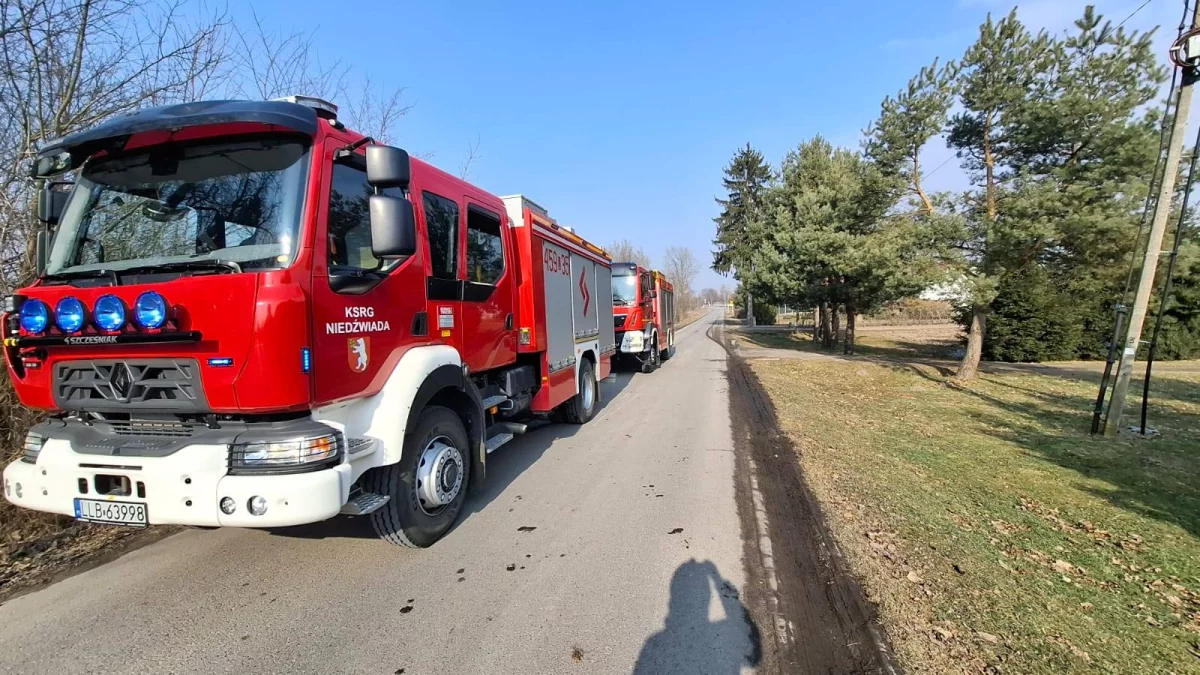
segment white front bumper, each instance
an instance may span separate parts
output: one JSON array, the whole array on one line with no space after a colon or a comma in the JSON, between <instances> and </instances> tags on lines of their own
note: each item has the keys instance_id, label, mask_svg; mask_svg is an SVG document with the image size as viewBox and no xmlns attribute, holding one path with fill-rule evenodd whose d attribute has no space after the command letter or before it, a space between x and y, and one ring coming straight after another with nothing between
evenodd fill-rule
<instances>
[{"instance_id":1,"label":"white front bumper","mask_svg":"<svg viewBox=\"0 0 1200 675\"><path fill-rule=\"evenodd\" d=\"M69 440L47 439L34 465L17 459L3 471L4 496L16 506L74 517L74 498L105 499L146 504L150 524L175 524L204 526L273 527L296 525L326 520L338 513L347 499L351 482L351 467L345 463L333 468L306 473L279 475L227 475L227 448L223 445L191 445L164 457L117 457L78 453L72 449ZM126 497L106 497L95 494L93 478L97 474L127 476L133 485L144 484L146 498L137 498L137 491ZM247 503L252 496L263 496L269 505L265 514L256 517L248 512ZM238 508L228 516L219 510L219 502L225 496L232 497ZM87 495L80 491L80 478L89 486Z\"/></svg>"},{"instance_id":2,"label":"white front bumper","mask_svg":"<svg viewBox=\"0 0 1200 675\"><path fill-rule=\"evenodd\" d=\"M646 335L641 331L626 331L622 337L619 350L623 353L640 353L645 351L648 340Z\"/></svg>"}]
</instances>

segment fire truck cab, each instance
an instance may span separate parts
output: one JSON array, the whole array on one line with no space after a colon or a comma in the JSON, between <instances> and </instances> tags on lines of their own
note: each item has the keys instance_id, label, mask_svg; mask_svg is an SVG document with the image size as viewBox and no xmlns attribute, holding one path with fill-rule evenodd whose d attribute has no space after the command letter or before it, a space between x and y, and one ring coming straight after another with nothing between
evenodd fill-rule
<instances>
[{"instance_id":1,"label":"fire truck cab","mask_svg":"<svg viewBox=\"0 0 1200 675\"><path fill-rule=\"evenodd\" d=\"M612 267L613 309L619 357L634 361L645 374L655 371L661 362L671 358L675 352L673 288L661 272L647 269L635 263L617 262Z\"/></svg>"},{"instance_id":2,"label":"fire truck cab","mask_svg":"<svg viewBox=\"0 0 1200 675\"><path fill-rule=\"evenodd\" d=\"M4 497L20 506L109 524L274 527L312 523L340 514L367 515L381 538L405 546L426 547L450 530L462 509L468 488L482 484L489 454L541 418L584 424L594 414L616 345L608 296L610 258L523 196L501 198L347 128L337 118L335 105L296 96L287 100L201 102L143 110L45 145L34 162L39 194L38 279L6 300L0 323L9 373L22 403L49 414L28 433L23 456L4 469ZM68 172L75 178L68 192L55 179Z\"/></svg>"}]
</instances>

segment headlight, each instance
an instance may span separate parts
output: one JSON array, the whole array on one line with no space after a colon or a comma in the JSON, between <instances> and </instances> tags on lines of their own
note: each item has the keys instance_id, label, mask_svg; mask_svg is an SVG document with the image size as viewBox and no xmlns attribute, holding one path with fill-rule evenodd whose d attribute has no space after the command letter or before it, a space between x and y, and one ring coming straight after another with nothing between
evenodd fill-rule
<instances>
[{"instance_id":1,"label":"headlight","mask_svg":"<svg viewBox=\"0 0 1200 675\"><path fill-rule=\"evenodd\" d=\"M31 431L26 436L24 442L24 452L21 461L33 464L35 464L38 456L47 439L40 434Z\"/></svg>"},{"instance_id":2,"label":"headlight","mask_svg":"<svg viewBox=\"0 0 1200 675\"><path fill-rule=\"evenodd\" d=\"M117 332L125 325L125 307L122 301L114 295L106 294L97 299L93 308L93 314L95 325L106 332Z\"/></svg>"},{"instance_id":3,"label":"headlight","mask_svg":"<svg viewBox=\"0 0 1200 675\"><path fill-rule=\"evenodd\" d=\"M138 296L134 305L134 316L137 323L143 328L152 330L159 328L165 323L167 316L167 303L162 295L154 291L147 291Z\"/></svg>"},{"instance_id":4,"label":"headlight","mask_svg":"<svg viewBox=\"0 0 1200 675\"><path fill-rule=\"evenodd\" d=\"M40 300L33 299L29 299L24 301L21 305L19 313L20 319L20 327L27 332L35 334L41 333L45 331L49 322L49 310L46 304Z\"/></svg>"},{"instance_id":5,"label":"headlight","mask_svg":"<svg viewBox=\"0 0 1200 675\"><path fill-rule=\"evenodd\" d=\"M82 329L85 319L85 308L82 302L74 297L68 296L63 298L57 303L55 313L55 320L59 329L66 333L73 333Z\"/></svg>"},{"instance_id":6,"label":"headlight","mask_svg":"<svg viewBox=\"0 0 1200 675\"><path fill-rule=\"evenodd\" d=\"M334 432L325 435L284 441L256 443L236 444L230 446L230 469L235 471L240 470L261 470L265 471L295 469L302 469L315 465L331 463L340 458L343 446L341 434Z\"/></svg>"}]
</instances>

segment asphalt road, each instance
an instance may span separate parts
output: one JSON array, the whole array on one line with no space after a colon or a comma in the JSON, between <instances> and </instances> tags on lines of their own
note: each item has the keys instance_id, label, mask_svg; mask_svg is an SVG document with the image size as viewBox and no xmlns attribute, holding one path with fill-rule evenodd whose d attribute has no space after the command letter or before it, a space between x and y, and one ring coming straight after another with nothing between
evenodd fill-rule
<instances>
[{"instance_id":1,"label":"asphalt road","mask_svg":"<svg viewBox=\"0 0 1200 675\"><path fill-rule=\"evenodd\" d=\"M0 672L11 673L470 673L737 673L759 660L760 638L749 624L738 591L747 584L734 490L734 460L723 350L703 334L720 313L715 312L679 332L677 355L653 375L619 373L602 385L603 409L584 427L548 426L521 437L489 457L489 489L473 498L455 530L429 550L398 549L375 539L366 523L347 519L287 531L189 530L0 606Z\"/></svg>"}]
</instances>

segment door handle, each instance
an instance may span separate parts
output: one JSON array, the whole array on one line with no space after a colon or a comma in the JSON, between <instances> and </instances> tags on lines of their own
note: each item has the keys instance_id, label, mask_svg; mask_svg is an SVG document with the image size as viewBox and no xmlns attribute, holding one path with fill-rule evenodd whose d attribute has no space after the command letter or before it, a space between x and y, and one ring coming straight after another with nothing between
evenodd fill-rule
<instances>
[{"instance_id":1,"label":"door handle","mask_svg":"<svg viewBox=\"0 0 1200 675\"><path fill-rule=\"evenodd\" d=\"M511 312L507 314L505 321L505 330L512 330L513 326L514 318Z\"/></svg>"}]
</instances>

